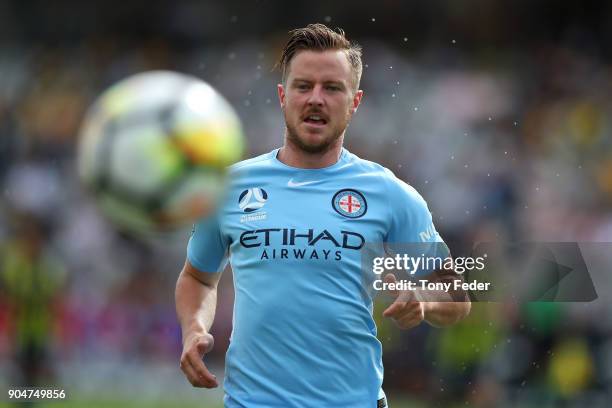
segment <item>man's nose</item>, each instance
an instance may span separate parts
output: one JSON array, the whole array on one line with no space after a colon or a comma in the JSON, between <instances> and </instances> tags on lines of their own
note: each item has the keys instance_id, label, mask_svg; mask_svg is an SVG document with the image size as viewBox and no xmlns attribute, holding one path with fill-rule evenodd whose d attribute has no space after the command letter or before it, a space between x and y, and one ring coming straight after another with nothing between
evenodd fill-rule
<instances>
[{"instance_id":1,"label":"man's nose","mask_svg":"<svg viewBox=\"0 0 612 408\"><path fill-rule=\"evenodd\" d=\"M319 106L323 105L324 101L322 91L323 91L322 86L318 85L315 85L312 90L309 96L308 100L308 104L311 105L315 105Z\"/></svg>"}]
</instances>

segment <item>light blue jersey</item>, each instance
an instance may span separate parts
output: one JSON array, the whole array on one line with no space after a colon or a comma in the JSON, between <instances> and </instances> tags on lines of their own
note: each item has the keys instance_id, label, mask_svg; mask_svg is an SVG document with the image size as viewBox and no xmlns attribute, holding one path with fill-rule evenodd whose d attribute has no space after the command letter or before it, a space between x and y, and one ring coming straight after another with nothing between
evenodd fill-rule
<instances>
[{"instance_id":1,"label":"light blue jersey","mask_svg":"<svg viewBox=\"0 0 612 408\"><path fill-rule=\"evenodd\" d=\"M229 259L234 273L235 301L231 342L226 356L225 407L313 407L374 408L382 396L383 371L381 349L372 315L372 299L364 290L360 267L361 257L360 250L366 242L421 242L425 233L433 241L441 240L433 227L431 215L423 198L411 187L380 165L364 160L343 149L339 162L323 169L304 169L287 166L277 159L278 150L239 163L231 167L231 183L226 201L216 216L203 220L196 225L188 246L188 260L198 271L220 273Z\"/></svg>"}]
</instances>

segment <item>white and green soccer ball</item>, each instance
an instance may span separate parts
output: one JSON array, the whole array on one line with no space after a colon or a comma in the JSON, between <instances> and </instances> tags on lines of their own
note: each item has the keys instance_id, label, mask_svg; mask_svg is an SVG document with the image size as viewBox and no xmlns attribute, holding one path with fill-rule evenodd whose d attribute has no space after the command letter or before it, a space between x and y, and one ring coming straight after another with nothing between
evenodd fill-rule
<instances>
[{"instance_id":1,"label":"white and green soccer ball","mask_svg":"<svg viewBox=\"0 0 612 408\"><path fill-rule=\"evenodd\" d=\"M240 120L231 105L210 85L194 77L171 71L152 71L134 75L117 83L104 92L89 110L81 130L78 157L79 177L94 194L105 214L121 227L138 232L173 230L212 212L224 192L226 167L240 159L244 150L244 138Z\"/></svg>"}]
</instances>

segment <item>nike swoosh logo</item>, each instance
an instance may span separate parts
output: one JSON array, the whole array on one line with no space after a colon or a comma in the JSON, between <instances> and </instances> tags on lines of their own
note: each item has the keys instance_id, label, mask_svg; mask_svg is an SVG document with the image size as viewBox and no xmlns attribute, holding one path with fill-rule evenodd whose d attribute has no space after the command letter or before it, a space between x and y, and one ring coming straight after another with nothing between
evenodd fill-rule
<instances>
[{"instance_id":1,"label":"nike swoosh logo","mask_svg":"<svg viewBox=\"0 0 612 408\"><path fill-rule=\"evenodd\" d=\"M320 180L309 181L303 182L294 182L293 179L290 179L287 184L290 187L298 187L307 185L315 183L316 183Z\"/></svg>"}]
</instances>

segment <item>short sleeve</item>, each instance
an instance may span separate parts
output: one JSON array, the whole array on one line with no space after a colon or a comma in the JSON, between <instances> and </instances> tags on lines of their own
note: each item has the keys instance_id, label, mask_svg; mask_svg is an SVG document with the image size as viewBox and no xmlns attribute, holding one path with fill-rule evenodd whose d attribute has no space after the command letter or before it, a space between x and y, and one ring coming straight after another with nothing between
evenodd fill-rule
<instances>
[{"instance_id":1,"label":"short sleeve","mask_svg":"<svg viewBox=\"0 0 612 408\"><path fill-rule=\"evenodd\" d=\"M390 224L385 244L387 253L405 253L412 257L431 257L443 259L451 255L449 250L434 225L431 214L426 202L420 194L411 186L392 175L389 181L390 207ZM427 270L420 270L421 274Z\"/></svg>"},{"instance_id":2,"label":"short sleeve","mask_svg":"<svg viewBox=\"0 0 612 408\"><path fill-rule=\"evenodd\" d=\"M387 236L387 242L392 243L412 243L443 242L434 225L431 214L425 201L421 195L411 186L391 174L389 182L390 188L390 225Z\"/></svg>"},{"instance_id":3,"label":"short sleeve","mask_svg":"<svg viewBox=\"0 0 612 408\"><path fill-rule=\"evenodd\" d=\"M220 230L218 216L212 216L201 220L195 224L187 247L187 259L195 268L202 272L217 273L222 272L227 263L228 246L224 239Z\"/></svg>"}]
</instances>

